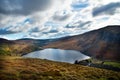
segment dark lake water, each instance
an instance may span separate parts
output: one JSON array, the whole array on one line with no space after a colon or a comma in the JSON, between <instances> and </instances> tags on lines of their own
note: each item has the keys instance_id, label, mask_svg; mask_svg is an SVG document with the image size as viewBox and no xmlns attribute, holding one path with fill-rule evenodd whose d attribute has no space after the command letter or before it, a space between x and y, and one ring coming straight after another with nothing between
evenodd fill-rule
<instances>
[{"instance_id":1,"label":"dark lake water","mask_svg":"<svg viewBox=\"0 0 120 80\"><path fill-rule=\"evenodd\" d=\"M69 50L55 49L50 48L42 50L29 53L23 56L24 57L35 58L46 59L55 61L64 62L73 63L76 61L74 60L79 60L80 61L85 59L89 59L90 57L85 55L78 51L73 50Z\"/></svg>"}]
</instances>

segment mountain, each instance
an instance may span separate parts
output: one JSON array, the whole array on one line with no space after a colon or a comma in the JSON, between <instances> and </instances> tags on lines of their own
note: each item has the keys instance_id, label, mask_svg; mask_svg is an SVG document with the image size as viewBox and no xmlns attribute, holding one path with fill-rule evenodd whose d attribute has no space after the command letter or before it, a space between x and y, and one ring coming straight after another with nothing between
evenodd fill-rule
<instances>
[{"instance_id":1,"label":"mountain","mask_svg":"<svg viewBox=\"0 0 120 80\"><path fill-rule=\"evenodd\" d=\"M26 41L18 40L9 40L1 38L0 39L0 55L20 55L31 52L32 51L34 51L38 49L38 47L33 44L32 41L24 42Z\"/></svg>"},{"instance_id":2,"label":"mountain","mask_svg":"<svg viewBox=\"0 0 120 80\"><path fill-rule=\"evenodd\" d=\"M23 38L15 41L19 41L22 42L20 41L25 42L30 42L36 46L42 47L43 46L48 44L49 43L54 42L60 39L37 39L27 38Z\"/></svg>"},{"instance_id":3,"label":"mountain","mask_svg":"<svg viewBox=\"0 0 120 80\"><path fill-rule=\"evenodd\" d=\"M120 26L118 25L111 25L100 29L91 31L83 34L74 36L66 37L62 38L57 41L50 43L43 47L46 48L54 48L67 49L78 50L82 52L82 53L99 59L106 60L119 60L120 62L120 50L119 52L120 48Z\"/></svg>"},{"instance_id":4,"label":"mountain","mask_svg":"<svg viewBox=\"0 0 120 80\"><path fill-rule=\"evenodd\" d=\"M107 26L103 28L96 30L91 31L86 33L74 36L69 36L61 38L55 39L37 39L25 38L17 40L8 40L0 38L0 56L1 54L10 55L22 55L33 51L40 50L46 48L55 48L66 49L77 50L83 53L84 54L100 59L104 60L115 60L120 61L120 51L119 53L120 45L120 26L118 25L110 25L112 26Z\"/></svg>"},{"instance_id":5,"label":"mountain","mask_svg":"<svg viewBox=\"0 0 120 80\"><path fill-rule=\"evenodd\" d=\"M1 38L0 39L0 55L23 55L28 53L31 52L38 50L41 50L42 48L42 46L46 45L51 42L57 41L57 39L38 39L26 38L15 40L9 40Z\"/></svg>"},{"instance_id":6,"label":"mountain","mask_svg":"<svg viewBox=\"0 0 120 80\"><path fill-rule=\"evenodd\" d=\"M0 38L0 44L7 43L12 43L12 41L6 39Z\"/></svg>"}]
</instances>

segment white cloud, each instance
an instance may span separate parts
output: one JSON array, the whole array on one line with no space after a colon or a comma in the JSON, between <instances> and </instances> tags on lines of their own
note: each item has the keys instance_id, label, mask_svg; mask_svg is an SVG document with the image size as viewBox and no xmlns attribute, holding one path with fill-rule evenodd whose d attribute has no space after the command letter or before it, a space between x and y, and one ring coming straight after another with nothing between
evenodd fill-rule
<instances>
[{"instance_id":1,"label":"white cloud","mask_svg":"<svg viewBox=\"0 0 120 80\"><path fill-rule=\"evenodd\" d=\"M47 7L43 11L42 9L38 10L39 9L34 7L34 10L28 11L29 12L19 13L23 15L15 15L18 13L15 13L12 15L7 13L5 14L0 14L0 29L7 31L12 34L18 33L25 33L27 34L22 34L23 36L23 37L42 38L52 38L70 35L80 34L85 32L103 27L107 25L114 24L120 24L119 22L120 20L119 18L120 14L120 10L119 6L115 7L114 8L114 14L108 15L105 10L98 15L94 16L93 17L93 13L94 9L99 9L99 11L102 6L108 6L109 4L120 3L120 1L118 0L51 0L51 4L53 5L47 5L50 3L45 3ZM22 8L20 4L16 3L17 7L9 5L13 8L10 9L14 8L13 12L17 10ZM111 9L107 9L108 13L112 8L111 7ZM26 7L29 8L29 5ZM4 37L6 37L5 35L4 33ZM1 32L0 34L3 35ZM37 4L36 7L38 7ZM21 0L16 0L19 1ZM45 6L44 4L43 6ZM6 9L8 9L7 7ZM104 16L103 14L104 12ZM19 38L18 36L17 38ZM31 4L32 6L32 3ZM33 11L35 12L32 12ZM26 13L28 14L25 14Z\"/></svg>"}]
</instances>

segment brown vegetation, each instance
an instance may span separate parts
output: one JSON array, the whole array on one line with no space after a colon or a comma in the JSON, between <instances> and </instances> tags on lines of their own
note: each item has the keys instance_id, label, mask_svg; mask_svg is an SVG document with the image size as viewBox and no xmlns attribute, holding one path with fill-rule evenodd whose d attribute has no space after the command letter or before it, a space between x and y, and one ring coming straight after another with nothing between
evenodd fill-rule
<instances>
[{"instance_id":1,"label":"brown vegetation","mask_svg":"<svg viewBox=\"0 0 120 80\"><path fill-rule=\"evenodd\" d=\"M35 46L31 41L25 41L27 42L23 41L18 41L20 40L16 41L11 41L3 39L0 39L0 43L1 41L0 46L0 55L19 55L19 56L24 54L27 53L37 50L39 47Z\"/></svg>"},{"instance_id":2,"label":"brown vegetation","mask_svg":"<svg viewBox=\"0 0 120 80\"><path fill-rule=\"evenodd\" d=\"M27 58L15 57L5 57L1 56L0 59L0 64L1 62L0 69L0 80L120 80L120 72L116 72L108 70L103 69L93 68L85 66L72 64L67 63L55 62L46 60L36 59Z\"/></svg>"}]
</instances>

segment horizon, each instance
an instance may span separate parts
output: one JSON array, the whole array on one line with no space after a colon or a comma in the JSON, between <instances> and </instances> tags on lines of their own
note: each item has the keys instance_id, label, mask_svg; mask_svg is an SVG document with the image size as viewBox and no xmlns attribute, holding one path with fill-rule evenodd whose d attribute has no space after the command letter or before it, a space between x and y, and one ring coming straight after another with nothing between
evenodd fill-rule
<instances>
[{"instance_id":1,"label":"horizon","mask_svg":"<svg viewBox=\"0 0 120 80\"><path fill-rule=\"evenodd\" d=\"M59 37L53 38L46 38L42 39L38 38L29 38L25 37L25 38L11 39L3 38L0 37L1 39L12 40L20 40L24 39L23 40L27 39L40 40L48 40L52 39L50 40L58 39L62 38L75 36L84 34L94 31L99 30L104 28L113 27L120 27L120 25L109 25L102 27L103 28L96 29L89 31L79 34L77 34L66 36Z\"/></svg>"},{"instance_id":2,"label":"horizon","mask_svg":"<svg viewBox=\"0 0 120 80\"><path fill-rule=\"evenodd\" d=\"M0 0L0 38L8 39L9 40L13 40L25 38L40 39L52 39L59 38L67 36L71 36L85 33L86 32L102 28L103 27L110 25L120 25L120 18L119 20L120 12L120 1L118 0L95 0L97 1L89 0L56 0L31 0Z\"/></svg>"}]
</instances>

